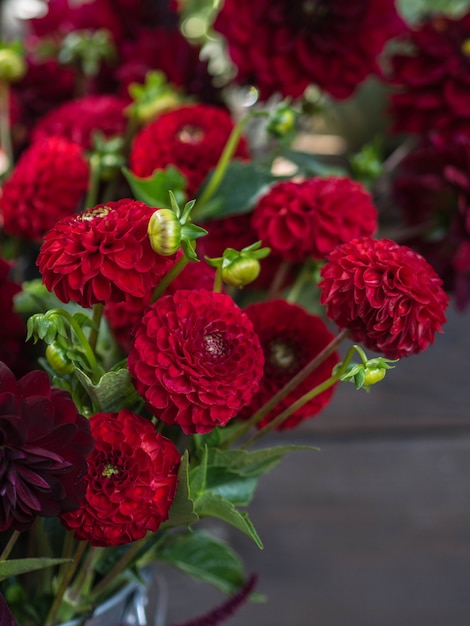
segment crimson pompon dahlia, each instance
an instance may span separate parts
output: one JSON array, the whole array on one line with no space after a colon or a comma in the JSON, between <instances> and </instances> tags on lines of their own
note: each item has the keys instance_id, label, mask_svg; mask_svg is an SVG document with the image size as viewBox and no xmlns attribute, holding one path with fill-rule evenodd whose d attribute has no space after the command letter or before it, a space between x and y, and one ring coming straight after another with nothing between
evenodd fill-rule
<instances>
[{"instance_id":1,"label":"crimson pompon dahlia","mask_svg":"<svg viewBox=\"0 0 470 626\"><path fill-rule=\"evenodd\" d=\"M398 132L419 133L436 132L447 137L456 132L470 136L470 80L469 76L470 54L470 11L466 14L455 18L438 15L430 16L412 30L404 40L406 47L404 52L400 51L391 57L390 81L398 87L396 93L392 95L390 112L393 120L392 129Z\"/></svg>"},{"instance_id":2,"label":"crimson pompon dahlia","mask_svg":"<svg viewBox=\"0 0 470 626\"><path fill-rule=\"evenodd\" d=\"M377 60L387 41L404 30L404 25L395 8L393 0L277 0L226 0L213 27L226 38L229 53L238 71L236 80L241 83L254 84L260 91L261 98L266 99L278 91L284 96L299 97L311 83L340 100L349 97L358 85L369 76L379 71Z\"/></svg>"},{"instance_id":3,"label":"crimson pompon dahlia","mask_svg":"<svg viewBox=\"0 0 470 626\"><path fill-rule=\"evenodd\" d=\"M70 396L66 391L51 387L47 374L42 371L33 371L17 381L14 375L4 363L0 362L0 531L11 528L21 531L26 530L32 525L37 516L52 517L77 508L85 492L86 458L94 446L88 420L79 414Z\"/></svg>"},{"instance_id":4,"label":"crimson pompon dahlia","mask_svg":"<svg viewBox=\"0 0 470 626\"><path fill-rule=\"evenodd\" d=\"M273 300L249 305L244 309L259 337L265 358L264 373L260 383L259 391L255 394L249 406L243 410L242 417L249 417L266 402L328 345L334 337L320 317L309 313L299 306L283 300ZM339 361L339 354L335 352L326 359L301 383L272 410L257 426L261 428L267 424L306 393L331 376L333 368ZM335 387L331 387L304 405L277 427L278 430L293 428L301 421L315 416L329 403Z\"/></svg>"},{"instance_id":5,"label":"crimson pompon dahlia","mask_svg":"<svg viewBox=\"0 0 470 626\"><path fill-rule=\"evenodd\" d=\"M361 238L334 248L322 270L319 286L321 290L320 303L326 306L326 315L341 328L348 329L352 339L392 360L421 352L433 343L435 333L442 330L442 325L446 322L445 312L449 299L442 287L442 280L424 258L408 247L387 239Z\"/></svg>"},{"instance_id":6,"label":"crimson pompon dahlia","mask_svg":"<svg viewBox=\"0 0 470 626\"><path fill-rule=\"evenodd\" d=\"M359 183L347 178L335 177L314 178L299 182L288 181L275 184L269 191L258 200L252 218L252 223L260 239L277 254L287 260L294 262L302 262L309 258L324 259L335 246L361 236L373 235L377 227L377 210L368 191Z\"/></svg>"},{"instance_id":7,"label":"crimson pompon dahlia","mask_svg":"<svg viewBox=\"0 0 470 626\"><path fill-rule=\"evenodd\" d=\"M0 199L0 217L6 234L29 240L39 241L43 236L58 220L75 212L86 191L88 183L88 165L81 147L62 138L54 137L33 143L21 156L10 178L5 182Z\"/></svg>"},{"instance_id":8,"label":"crimson pompon dahlia","mask_svg":"<svg viewBox=\"0 0 470 626\"><path fill-rule=\"evenodd\" d=\"M94 546L112 546L125 544L144 537L147 532L156 532L162 522L167 519L177 486L177 475L181 457L174 443L155 431L154 425L148 420L124 408L118 413L97 413L90 418L91 431L96 443L94 450L88 457L88 473L86 477L86 492L78 509L62 515L61 520L68 529L73 531L77 539L89 541Z\"/></svg>"},{"instance_id":9,"label":"crimson pompon dahlia","mask_svg":"<svg viewBox=\"0 0 470 626\"><path fill-rule=\"evenodd\" d=\"M193 197L211 169L216 165L234 125L228 112L224 109L209 105L197 104L183 106L161 115L141 130L134 140L130 155L130 168L138 177L150 177L155 170L164 169L170 165L176 167L187 179L187 194ZM244 159L248 158L248 149L246 140L242 137L233 157Z\"/></svg>"},{"instance_id":10,"label":"crimson pompon dahlia","mask_svg":"<svg viewBox=\"0 0 470 626\"><path fill-rule=\"evenodd\" d=\"M91 95L65 103L49 112L35 126L31 136L33 142L47 137L58 136L78 144L84 149L89 150L92 145L92 136L94 132L98 131L108 138L117 135L124 134L126 122L123 112L126 102L118 97L110 95Z\"/></svg>"},{"instance_id":11,"label":"crimson pompon dahlia","mask_svg":"<svg viewBox=\"0 0 470 626\"><path fill-rule=\"evenodd\" d=\"M263 369L263 352L258 338L249 319L228 295L201 290L181 290L158 299L146 312L136 328L128 359L128 366L136 388L154 414L168 424L178 424L185 433L207 433L217 426L223 426L247 404L257 390Z\"/></svg>"},{"instance_id":12,"label":"crimson pompon dahlia","mask_svg":"<svg viewBox=\"0 0 470 626\"><path fill-rule=\"evenodd\" d=\"M147 233L148 222L155 210L142 202L129 199L123 199L97 206L84 212L61 220L46 234L38 256L37 263L47 289L53 292L63 302L73 301L88 309L98 302L123 301L128 293L141 299L151 292L174 262L173 257L163 257L153 252Z\"/></svg>"}]
</instances>

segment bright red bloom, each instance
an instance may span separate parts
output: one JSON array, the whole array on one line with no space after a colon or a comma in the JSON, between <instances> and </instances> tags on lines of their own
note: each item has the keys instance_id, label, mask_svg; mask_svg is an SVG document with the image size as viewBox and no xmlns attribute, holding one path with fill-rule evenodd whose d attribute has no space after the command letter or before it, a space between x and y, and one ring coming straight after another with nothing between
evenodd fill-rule
<instances>
[{"instance_id":1,"label":"bright red bloom","mask_svg":"<svg viewBox=\"0 0 470 626\"><path fill-rule=\"evenodd\" d=\"M147 233L148 222L155 209L141 202L130 199L123 199L104 205L99 205L80 214L63 219L47 233L39 253L37 263L48 291L53 291L62 302L73 301L88 309L97 303L124 300L127 294L140 298L152 291L174 261L173 257L162 257L152 250Z\"/></svg>"},{"instance_id":2,"label":"bright red bloom","mask_svg":"<svg viewBox=\"0 0 470 626\"><path fill-rule=\"evenodd\" d=\"M40 240L47 231L59 220L74 213L86 191L88 183L88 164L79 146L64 139L54 137L34 143L22 155L10 178L5 182L0 200L0 218L3 222L3 228L7 234L30 240Z\"/></svg>"},{"instance_id":3,"label":"bright red bloom","mask_svg":"<svg viewBox=\"0 0 470 626\"><path fill-rule=\"evenodd\" d=\"M377 227L377 211L367 190L359 183L347 178L329 177L327 178L314 178L301 182L286 181L275 184L258 202L253 215L252 223L264 245L268 246L276 253L289 261L302 262L308 258L324 259L335 246L361 236L373 235Z\"/></svg>"},{"instance_id":4,"label":"bright red bloom","mask_svg":"<svg viewBox=\"0 0 470 626\"><path fill-rule=\"evenodd\" d=\"M442 330L442 324L446 322L445 311L449 299L441 287L442 280L424 258L406 246L401 246L388 239L376 240L364 237L339 246L329 255L328 261L321 270L322 279L319 286L322 291L320 301L326 308L327 316L341 328L349 329L352 339L392 360L421 352L433 343L435 333Z\"/></svg>"},{"instance_id":5,"label":"bright red bloom","mask_svg":"<svg viewBox=\"0 0 470 626\"><path fill-rule=\"evenodd\" d=\"M254 396L249 406L243 410L243 416L249 417L265 403L329 344L334 337L320 317L309 313L299 306L282 300L273 300L268 302L260 302L248 306L245 311L253 324L255 331L258 335L263 349L265 360L264 373L258 393ZM334 367L339 361L338 353L334 352L281 402L257 425L261 428L270 422L284 410L290 406L303 395L330 377ZM316 416L331 399L335 387L331 387L300 408L279 426L278 430L293 428L303 420Z\"/></svg>"},{"instance_id":6,"label":"bright red bloom","mask_svg":"<svg viewBox=\"0 0 470 626\"><path fill-rule=\"evenodd\" d=\"M31 140L36 141L45 137L58 136L79 144L83 149L88 150L92 145L92 134L97 131L101 133L107 138L125 133L126 120L123 114L123 110L126 105L125 101L112 95L92 95L68 102L52 110L37 123L32 133Z\"/></svg>"},{"instance_id":7,"label":"bright red bloom","mask_svg":"<svg viewBox=\"0 0 470 626\"><path fill-rule=\"evenodd\" d=\"M279 91L283 96L300 97L310 84L314 84L338 99L348 98L360 83L370 75L379 72L377 58L390 38L403 31L404 26L395 9L393 0L317 0L306 2L293 2L286 0L226 0L213 26L226 38L230 55L238 70L236 81L243 83L254 84L260 91L262 100Z\"/></svg>"},{"instance_id":8,"label":"bright red bloom","mask_svg":"<svg viewBox=\"0 0 470 626\"><path fill-rule=\"evenodd\" d=\"M86 492L79 509L61 516L62 521L67 528L74 531L76 539L89 541L91 545L105 547L125 544L144 537L147 532L156 532L162 522L166 521L176 490L180 455L174 443L156 432L152 422L124 408L118 413L98 413L90 418L91 431L96 443L94 451L88 456L88 473L86 477Z\"/></svg>"},{"instance_id":9,"label":"bright red bloom","mask_svg":"<svg viewBox=\"0 0 470 626\"><path fill-rule=\"evenodd\" d=\"M0 308L1 314L0 337L0 361L2 361L17 375L26 373L29 365L29 360L27 356L27 344L25 343L26 327L22 318L14 309L14 296L21 291L21 286L13 281L9 279L10 264L0 257Z\"/></svg>"},{"instance_id":10,"label":"bright red bloom","mask_svg":"<svg viewBox=\"0 0 470 626\"><path fill-rule=\"evenodd\" d=\"M187 179L187 191L189 196L193 197L211 169L215 167L234 125L227 110L212 106L199 104L200 105L187 105L163 114L144 128L135 138L130 155L130 168L138 177L149 177L156 169L164 169L169 165L176 167ZM241 138L234 157L244 159L248 158L247 141Z\"/></svg>"},{"instance_id":11,"label":"bright red bloom","mask_svg":"<svg viewBox=\"0 0 470 626\"><path fill-rule=\"evenodd\" d=\"M470 80L469 71L470 12L465 15L454 18L434 15L428 18L415 29L411 31L404 41L407 47L407 52L401 52L391 57L391 81L399 88L391 99L391 113L393 120L393 129L398 132L417 133L426 133L431 132L447 135L456 131L470 136Z\"/></svg>"},{"instance_id":12,"label":"bright red bloom","mask_svg":"<svg viewBox=\"0 0 470 626\"><path fill-rule=\"evenodd\" d=\"M64 512L77 509L85 491L86 458L94 444L90 431L88 420L79 414L69 394L63 390L51 387L47 374L42 371L32 371L18 381L5 364L0 364L0 531L12 529L23 531L30 528L37 516L55 517Z\"/></svg>"},{"instance_id":13,"label":"bright red bloom","mask_svg":"<svg viewBox=\"0 0 470 626\"><path fill-rule=\"evenodd\" d=\"M259 340L248 318L228 295L200 290L180 290L171 295L165 296L156 301L146 312L136 330L129 354L128 365L135 387L157 417L169 424L179 424L185 433L207 433L217 426L223 426L238 413L241 408L249 403L262 375L263 355Z\"/></svg>"}]
</instances>

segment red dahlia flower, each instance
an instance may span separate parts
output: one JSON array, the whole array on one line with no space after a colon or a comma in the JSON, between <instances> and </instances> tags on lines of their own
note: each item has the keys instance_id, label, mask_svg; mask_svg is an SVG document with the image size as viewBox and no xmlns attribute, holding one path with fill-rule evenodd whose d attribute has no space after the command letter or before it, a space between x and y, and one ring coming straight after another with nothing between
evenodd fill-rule
<instances>
[{"instance_id":1,"label":"red dahlia flower","mask_svg":"<svg viewBox=\"0 0 470 626\"><path fill-rule=\"evenodd\" d=\"M130 168L138 177L149 177L157 169L164 169L169 165L173 165L187 177L187 193L192 198L211 169L215 167L233 127L233 123L228 112L223 109L212 106L199 104L200 105L187 105L163 114L144 128L135 138L130 155ZM235 153L235 158L248 159L247 141L242 137Z\"/></svg>"},{"instance_id":2,"label":"red dahlia flower","mask_svg":"<svg viewBox=\"0 0 470 626\"><path fill-rule=\"evenodd\" d=\"M97 303L125 300L127 293L141 299L154 289L163 275L167 272L173 262L173 257L162 257L152 250L147 233L148 221L156 209L131 199L123 199L104 205L99 205L80 214L60 220L46 235L38 256L37 263L48 291L53 291L62 302L73 301L88 309Z\"/></svg>"},{"instance_id":3,"label":"red dahlia flower","mask_svg":"<svg viewBox=\"0 0 470 626\"><path fill-rule=\"evenodd\" d=\"M136 328L128 359L128 367L138 392L144 398L155 415L168 424L179 424L185 433L207 433L217 426L223 426L238 413L241 408L249 403L262 375L263 355L259 340L253 329L251 322L228 295L200 290L180 290L171 295L162 297L149 308Z\"/></svg>"},{"instance_id":4,"label":"red dahlia flower","mask_svg":"<svg viewBox=\"0 0 470 626\"><path fill-rule=\"evenodd\" d=\"M151 422L124 408L118 413L98 413L90 418L91 431L96 443L95 449L88 457L88 473L86 477L86 492L79 509L61 516L62 521L67 528L73 531L77 539L89 541L91 545L105 547L125 544L144 537L147 532L156 532L162 522L167 519L177 486L177 474L180 461L180 455L175 445L168 439L157 433Z\"/></svg>"},{"instance_id":5,"label":"red dahlia flower","mask_svg":"<svg viewBox=\"0 0 470 626\"><path fill-rule=\"evenodd\" d=\"M349 329L352 339L392 360L421 352L433 343L435 332L440 331L446 320L445 311L449 299L441 287L442 281L425 259L414 251L387 239L375 240L368 237L351 241L334 249L321 271L322 279L319 286L322 291L320 301L326 308L326 315L341 328Z\"/></svg>"},{"instance_id":6,"label":"red dahlia flower","mask_svg":"<svg viewBox=\"0 0 470 626\"><path fill-rule=\"evenodd\" d=\"M329 344L334 337L320 317L309 313L299 306L282 300L273 300L249 305L245 311L259 337L265 358L264 374L260 384L260 389L254 396L249 406L243 410L243 416L249 417L265 403ZM333 368L340 361L336 352L329 357L267 415L257 426L263 427L302 396L331 376ZM334 388L331 387L311 400L298 410L279 426L278 430L288 429L296 426L303 420L316 416L331 399Z\"/></svg>"},{"instance_id":7,"label":"red dahlia flower","mask_svg":"<svg viewBox=\"0 0 470 626\"><path fill-rule=\"evenodd\" d=\"M55 137L34 143L22 155L9 179L5 182L0 200L0 219L7 234L30 240L40 240L43 236L58 220L75 212L86 191L88 183L88 165L79 146L64 139Z\"/></svg>"},{"instance_id":8,"label":"red dahlia flower","mask_svg":"<svg viewBox=\"0 0 470 626\"><path fill-rule=\"evenodd\" d=\"M409 51L394 55L391 59L391 81L397 85L398 91L392 96L391 114L394 120L393 127L395 131L421 134L431 132L448 135L452 132L470 134L470 80L469 76L470 56L470 12L458 18L439 16L431 16L414 30L404 39Z\"/></svg>"},{"instance_id":9,"label":"red dahlia flower","mask_svg":"<svg viewBox=\"0 0 470 626\"><path fill-rule=\"evenodd\" d=\"M226 38L230 55L238 70L237 81L256 85L260 90L262 100L279 91L283 96L300 97L310 84L314 84L338 99L348 98L364 79L378 71L377 58L388 40L401 32L404 26L395 9L393 0L313 0L293 2L286 0L226 0L213 26Z\"/></svg>"},{"instance_id":10,"label":"red dahlia flower","mask_svg":"<svg viewBox=\"0 0 470 626\"><path fill-rule=\"evenodd\" d=\"M300 182L287 181L275 184L258 202L253 215L252 223L264 245L269 246L273 251L287 260L295 262L302 262L309 258L324 259L335 246L357 237L373 235L377 227L377 210L373 204L371 196L362 185L347 178L330 177L328 178L315 178Z\"/></svg>"},{"instance_id":11,"label":"red dahlia flower","mask_svg":"<svg viewBox=\"0 0 470 626\"><path fill-rule=\"evenodd\" d=\"M77 509L85 491L86 458L94 444L90 431L88 420L79 414L69 394L63 390L51 387L47 373L40 371L32 371L18 381L4 363L0 364L0 532L11 528L21 531L29 529L37 516L55 517L64 512Z\"/></svg>"},{"instance_id":12,"label":"red dahlia flower","mask_svg":"<svg viewBox=\"0 0 470 626\"><path fill-rule=\"evenodd\" d=\"M51 111L37 123L32 133L32 142L47 137L58 136L80 145L83 149L88 150L92 145L92 134L98 130L107 138L125 133L126 120L123 114L123 110L126 105L126 101L111 95L92 95L65 103Z\"/></svg>"}]
</instances>

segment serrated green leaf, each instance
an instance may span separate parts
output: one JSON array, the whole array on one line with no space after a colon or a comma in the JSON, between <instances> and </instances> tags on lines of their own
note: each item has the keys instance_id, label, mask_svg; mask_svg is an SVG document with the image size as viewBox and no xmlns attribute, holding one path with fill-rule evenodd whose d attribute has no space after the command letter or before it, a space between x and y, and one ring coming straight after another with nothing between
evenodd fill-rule
<instances>
[{"instance_id":1,"label":"serrated green leaf","mask_svg":"<svg viewBox=\"0 0 470 626\"><path fill-rule=\"evenodd\" d=\"M84 372L77 368L75 374L99 411L108 412L119 411L122 407L131 406L137 401L139 397L131 381L129 371L125 368L115 371L110 371L103 375L97 384L94 384L88 376Z\"/></svg>"},{"instance_id":2,"label":"serrated green leaf","mask_svg":"<svg viewBox=\"0 0 470 626\"><path fill-rule=\"evenodd\" d=\"M189 476L190 493L192 497L196 497L205 490L207 469L208 450L208 446L202 447L202 455L198 464L193 466L190 471Z\"/></svg>"},{"instance_id":3,"label":"serrated green leaf","mask_svg":"<svg viewBox=\"0 0 470 626\"><path fill-rule=\"evenodd\" d=\"M237 554L224 542L203 531L197 531L189 533L178 534L167 537L157 554L157 558L164 560L196 580L208 582L223 592L229 594L236 592L244 584L243 565Z\"/></svg>"},{"instance_id":4,"label":"serrated green leaf","mask_svg":"<svg viewBox=\"0 0 470 626\"><path fill-rule=\"evenodd\" d=\"M71 559L41 557L43 558L8 559L10 560L0 562L0 582L12 576L17 576L29 572L57 565L71 561Z\"/></svg>"},{"instance_id":5,"label":"serrated green leaf","mask_svg":"<svg viewBox=\"0 0 470 626\"><path fill-rule=\"evenodd\" d=\"M240 472L229 470L223 467L210 467L207 469L205 490L219 495L235 505L247 506L251 501L258 482L258 477L252 476L245 476Z\"/></svg>"},{"instance_id":6,"label":"serrated green leaf","mask_svg":"<svg viewBox=\"0 0 470 626\"><path fill-rule=\"evenodd\" d=\"M294 451L305 450L317 450L319 449L311 446L288 445L251 451L245 450L221 450L213 447L209 451L208 464L212 466L217 466L224 467L231 470L237 470L241 475L257 477L263 474L273 467L287 454Z\"/></svg>"},{"instance_id":7,"label":"serrated green leaf","mask_svg":"<svg viewBox=\"0 0 470 626\"><path fill-rule=\"evenodd\" d=\"M170 510L168 519L161 526L162 529L167 527L191 525L197 522L199 518L194 509L194 501L190 498L189 477L189 458L187 449L182 456L178 474L178 487Z\"/></svg>"},{"instance_id":8,"label":"serrated green leaf","mask_svg":"<svg viewBox=\"0 0 470 626\"><path fill-rule=\"evenodd\" d=\"M183 204L186 199L186 195L184 191L186 184L186 177L176 168L172 166L168 166L165 170L156 170L151 177L141 178L135 175L127 168L123 166L122 171L136 199L141 201L152 207L165 208L172 208L169 192L172 191L178 204Z\"/></svg>"},{"instance_id":9,"label":"serrated green leaf","mask_svg":"<svg viewBox=\"0 0 470 626\"><path fill-rule=\"evenodd\" d=\"M221 519L235 527L253 539L260 549L263 549L263 544L247 514L247 513L238 511L233 504L219 495L206 491L195 500L195 509L197 514L201 517L213 517Z\"/></svg>"}]
</instances>

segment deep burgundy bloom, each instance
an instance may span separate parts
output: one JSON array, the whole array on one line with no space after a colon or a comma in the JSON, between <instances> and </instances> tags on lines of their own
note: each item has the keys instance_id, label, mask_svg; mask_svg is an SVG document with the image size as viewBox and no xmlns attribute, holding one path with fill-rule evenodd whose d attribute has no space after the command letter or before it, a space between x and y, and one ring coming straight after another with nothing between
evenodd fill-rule
<instances>
[{"instance_id":1,"label":"deep burgundy bloom","mask_svg":"<svg viewBox=\"0 0 470 626\"><path fill-rule=\"evenodd\" d=\"M0 309L1 313L0 336L0 361L3 361L17 376L26 372L29 364L27 344L25 343L26 327L22 318L14 309L14 296L21 291L21 286L9 278L10 268L10 264L0 257Z\"/></svg>"},{"instance_id":2,"label":"deep burgundy bloom","mask_svg":"<svg viewBox=\"0 0 470 626\"><path fill-rule=\"evenodd\" d=\"M73 301L88 309L94 304L124 300L128 293L140 299L153 290L174 261L173 257L165 257L158 255L152 250L147 233L148 222L155 209L141 202L130 199L123 199L104 205L99 205L80 214L63 219L47 233L39 253L37 263L48 291L53 291L62 302Z\"/></svg>"},{"instance_id":3,"label":"deep burgundy bloom","mask_svg":"<svg viewBox=\"0 0 470 626\"><path fill-rule=\"evenodd\" d=\"M470 62L470 12L460 17L431 16L409 33L408 37L404 39L406 51L395 54L391 59L391 81L397 85L397 92L391 97L391 112L394 131L413 133L425 133L432 132L447 135L456 131L470 136L470 78L469 74Z\"/></svg>"},{"instance_id":4,"label":"deep burgundy bloom","mask_svg":"<svg viewBox=\"0 0 470 626\"><path fill-rule=\"evenodd\" d=\"M180 290L171 295L165 296L156 301L147 311L135 331L135 336L129 353L128 364L136 389L145 400L154 414L168 424L179 424L185 433L207 433L217 426L224 426L244 406L249 403L262 375L263 355L259 340L248 318L228 295L200 290Z\"/></svg>"},{"instance_id":5,"label":"deep burgundy bloom","mask_svg":"<svg viewBox=\"0 0 470 626\"><path fill-rule=\"evenodd\" d=\"M301 307L281 299L249 305L245 311L260 339L265 359L264 372L259 391L254 396L249 406L243 410L243 417L249 417L264 404L329 344L334 337L320 317L309 313ZM261 428L270 422L278 415L306 393L330 377L333 369L339 360L338 352L334 352L266 416L262 420L257 426ZM331 387L304 405L277 427L278 430L293 428L304 420L318 415L331 399L335 387Z\"/></svg>"},{"instance_id":6,"label":"deep burgundy bloom","mask_svg":"<svg viewBox=\"0 0 470 626\"><path fill-rule=\"evenodd\" d=\"M449 141L443 137L435 136L422 141L401 163L394 180L394 198L403 215L406 225L411 227L411 236L404 242L424 256L442 278L446 291L454 294L456 306L463 311L470 302L470 265L467 251L470 243L470 139L461 134Z\"/></svg>"},{"instance_id":7,"label":"deep burgundy bloom","mask_svg":"<svg viewBox=\"0 0 470 626\"><path fill-rule=\"evenodd\" d=\"M58 136L79 144L83 149L88 150L92 145L92 134L97 131L101 133L107 138L124 133L126 122L123 112L126 102L118 97L110 95L91 95L65 103L51 111L37 123L32 133L31 140L36 141L45 137Z\"/></svg>"},{"instance_id":8,"label":"deep burgundy bloom","mask_svg":"<svg viewBox=\"0 0 470 626\"><path fill-rule=\"evenodd\" d=\"M88 183L88 164L79 146L57 136L34 143L22 154L10 178L5 182L0 200L0 219L3 223L3 229L7 234L30 240L38 241L58 220L75 212L86 191Z\"/></svg>"},{"instance_id":9,"label":"deep burgundy bloom","mask_svg":"<svg viewBox=\"0 0 470 626\"><path fill-rule=\"evenodd\" d=\"M230 55L238 70L236 81L256 85L260 90L261 98L266 99L276 92L296 98L302 95L307 86L314 84L338 99L348 98L364 79L378 71L377 58L388 40L403 31L404 26L395 9L393 0L316 0L293 2L286 0L226 0L215 22L215 29L226 37Z\"/></svg>"},{"instance_id":10,"label":"deep burgundy bloom","mask_svg":"<svg viewBox=\"0 0 470 626\"><path fill-rule=\"evenodd\" d=\"M301 182L286 181L275 184L258 202L253 215L252 223L260 239L275 252L287 260L295 262L302 262L309 258L324 259L335 246L361 236L371 236L377 228L377 211L367 190L359 183L347 178L329 177L327 178L314 178Z\"/></svg>"},{"instance_id":11,"label":"deep burgundy bloom","mask_svg":"<svg viewBox=\"0 0 470 626\"><path fill-rule=\"evenodd\" d=\"M319 286L322 291L320 301L326 308L327 316L341 328L348 329L353 340L359 342L390 359L396 359L421 352L433 343L435 333L442 330L442 325L446 322L445 311L448 304L448 297L442 289L442 280L424 258L406 246L401 246L388 239L375 240L371 238L361 238L339 246L329 255L328 261L321 270L322 279Z\"/></svg>"},{"instance_id":12,"label":"deep burgundy bloom","mask_svg":"<svg viewBox=\"0 0 470 626\"><path fill-rule=\"evenodd\" d=\"M0 364L0 532L12 528L19 531L28 530L37 516L55 517L64 512L77 509L85 491L86 459L94 444L90 431L88 420L79 414L69 394L63 390L51 387L47 374L42 371L33 371L17 381L14 375L4 363Z\"/></svg>"},{"instance_id":13,"label":"deep burgundy bloom","mask_svg":"<svg viewBox=\"0 0 470 626\"><path fill-rule=\"evenodd\" d=\"M124 408L118 413L98 413L90 418L91 431L96 443L94 451L88 456L88 473L86 477L86 492L78 509L60 516L66 528L73 530L77 539L89 541L91 545L107 547L125 544L144 537L147 532L156 532L162 522L166 521L176 490L180 455L174 443L156 432L152 422Z\"/></svg>"},{"instance_id":14,"label":"deep burgundy bloom","mask_svg":"<svg viewBox=\"0 0 470 626\"><path fill-rule=\"evenodd\" d=\"M224 109L208 105L196 104L198 105L186 105L162 115L145 127L135 138L130 155L130 168L138 177L149 177L156 169L165 169L169 164L181 171L187 178L187 191L189 196L193 197L211 169L215 167L234 125L228 112ZM239 143L235 154L235 158L248 158L247 142L243 137Z\"/></svg>"},{"instance_id":15,"label":"deep burgundy bloom","mask_svg":"<svg viewBox=\"0 0 470 626\"><path fill-rule=\"evenodd\" d=\"M2 594L0 594L0 626L18 626Z\"/></svg>"}]
</instances>

